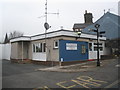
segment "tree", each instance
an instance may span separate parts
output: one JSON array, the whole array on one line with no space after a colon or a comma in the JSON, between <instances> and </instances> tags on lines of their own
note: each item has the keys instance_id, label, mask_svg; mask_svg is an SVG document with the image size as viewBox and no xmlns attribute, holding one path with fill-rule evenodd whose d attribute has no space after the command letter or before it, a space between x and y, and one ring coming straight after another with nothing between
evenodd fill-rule
<instances>
[{"instance_id":1,"label":"tree","mask_svg":"<svg viewBox=\"0 0 120 90\"><path fill-rule=\"evenodd\" d=\"M23 34L25 33L18 31L12 31L14 32L10 32L9 37L9 39L11 39L25 35Z\"/></svg>"}]
</instances>

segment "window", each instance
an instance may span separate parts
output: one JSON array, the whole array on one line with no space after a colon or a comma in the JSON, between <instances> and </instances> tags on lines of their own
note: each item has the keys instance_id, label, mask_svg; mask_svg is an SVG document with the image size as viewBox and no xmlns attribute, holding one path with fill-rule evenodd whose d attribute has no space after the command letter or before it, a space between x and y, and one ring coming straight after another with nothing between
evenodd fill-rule
<instances>
[{"instance_id":1,"label":"window","mask_svg":"<svg viewBox=\"0 0 120 90\"><path fill-rule=\"evenodd\" d=\"M36 52L40 52L40 44L38 42L36 45Z\"/></svg>"},{"instance_id":2,"label":"window","mask_svg":"<svg viewBox=\"0 0 120 90\"><path fill-rule=\"evenodd\" d=\"M103 47L99 47L99 50L102 51L103 51ZM94 47L94 51L97 51L97 47Z\"/></svg>"},{"instance_id":3,"label":"window","mask_svg":"<svg viewBox=\"0 0 120 90\"><path fill-rule=\"evenodd\" d=\"M55 40L54 43L54 48L58 48L58 40Z\"/></svg>"},{"instance_id":4,"label":"window","mask_svg":"<svg viewBox=\"0 0 120 90\"><path fill-rule=\"evenodd\" d=\"M97 51L97 47L94 47L94 51Z\"/></svg>"},{"instance_id":5,"label":"window","mask_svg":"<svg viewBox=\"0 0 120 90\"><path fill-rule=\"evenodd\" d=\"M43 43L43 52L46 52L46 43Z\"/></svg>"},{"instance_id":6,"label":"window","mask_svg":"<svg viewBox=\"0 0 120 90\"><path fill-rule=\"evenodd\" d=\"M46 44L44 43L36 43L34 44L33 45L33 52L36 53L46 52Z\"/></svg>"},{"instance_id":7,"label":"window","mask_svg":"<svg viewBox=\"0 0 120 90\"><path fill-rule=\"evenodd\" d=\"M89 43L89 51L92 51L92 43Z\"/></svg>"},{"instance_id":8,"label":"window","mask_svg":"<svg viewBox=\"0 0 120 90\"><path fill-rule=\"evenodd\" d=\"M40 43L40 52L42 52L42 43Z\"/></svg>"},{"instance_id":9,"label":"window","mask_svg":"<svg viewBox=\"0 0 120 90\"><path fill-rule=\"evenodd\" d=\"M86 49L85 45L82 45L82 54L85 54L86 53Z\"/></svg>"},{"instance_id":10,"label":"window","mask_svg":"<svg viewBox=\"0 0 120 90\"><path fill-rule=\"evenodd\" d=\"M99 50L102 51L103 51L103 47L99 47Z\"/></svg>"},{"instance_id":11,"label":"window","mask_svg":"<svg viewBox=\"0 0 120 90\"><path fill-rule=\"evenodd\" d=\"M99 43L99 50L102 51L103 51L103 44L101 43ZM94 51L97 51L97 43L94 43Z\"/></svg>"},{"instance_id":12,"label":"window","mask_svg":"<svg viewBox=\"0 0 120 90\"><path fill-rule=\"evenodd\" d=\"M36 52L35 45L34 43L33 46L33 52Z\"/></svg>"}]
</instances>

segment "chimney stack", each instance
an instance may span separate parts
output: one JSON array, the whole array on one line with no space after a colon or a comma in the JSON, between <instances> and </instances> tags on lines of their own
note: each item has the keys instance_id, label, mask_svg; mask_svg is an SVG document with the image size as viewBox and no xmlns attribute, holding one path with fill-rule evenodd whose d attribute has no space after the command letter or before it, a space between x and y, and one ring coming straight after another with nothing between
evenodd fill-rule
<instances>
[{"instance_id":1,"label":"chimney stack","mask_svg":"<svg viewBox=\"0 0 120 90\"><path fill-rule=\"evenodd\" d=\"M87 13L87 10L85 10L84 18L85 22L85 23L89 24L93 23L92 17L93 19L92 13Z\"/></svg>"}]
</instances>

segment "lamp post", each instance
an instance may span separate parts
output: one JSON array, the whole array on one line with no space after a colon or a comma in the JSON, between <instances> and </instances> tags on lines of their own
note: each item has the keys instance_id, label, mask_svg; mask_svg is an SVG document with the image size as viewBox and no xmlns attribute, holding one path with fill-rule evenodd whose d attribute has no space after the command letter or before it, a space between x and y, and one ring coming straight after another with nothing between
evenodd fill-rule
<instances>
[{"instance_id":1,"label":"lamp post","mask_svg":"<svg viewBox=\"0 0 120 90\"><path fill-rule=\"evenodd\" d=\"M79 37L76 37L76 41L78 38L80 38L80 36L82 32L81 31L77 31L77 34Z\"/></svg>"},{"instance_id":2,"label":"lamp post","mask_svg":"<svg viewBox=\"0 0 120 90\"><path fill-rule=\"evenodd\" d=\"M106 32L104 31L99 32L99 30L98 30L100 26L99 24L95 24L95 26L96 30L92 29L89 30L97 33L97 66L100 66L99 53L99 36L102 36L99 34L102 34Z\"/></svg>"}]
</instances>

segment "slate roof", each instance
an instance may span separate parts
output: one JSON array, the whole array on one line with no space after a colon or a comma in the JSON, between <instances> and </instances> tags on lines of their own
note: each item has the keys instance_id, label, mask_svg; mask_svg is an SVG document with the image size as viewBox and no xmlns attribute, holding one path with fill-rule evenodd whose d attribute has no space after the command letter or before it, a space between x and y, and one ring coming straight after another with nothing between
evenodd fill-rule
<instances>
[{"instance_id":1,"label":"slate roof","mask_svg":"<svg viewBox=\"0 0 120 90\"><path fill-rule=\"evenodd\" d=\"M83 29L88 26L92 24L82 23L84 24L80 23L75 23L73 27L73 29Z\"/></svg>"},{"instance_id":2,"label":"slate roof","mask_svg":"<svg viewBox=\"0 0 120 90\"><path fill-rule=\"evenodd\" d=\"M105 14L93 24L88 26L89 27L84 28L83 31L83 32L88 33L95 34L95 32L89 32L89 29L97 29L93 26L96 24L100 24L99 32L100 31L105 31L106 32L105 35L107 39L111 39L120 38L120 16L113 14L109 12L108 12Z\"/></svg>"}]
</instances>

